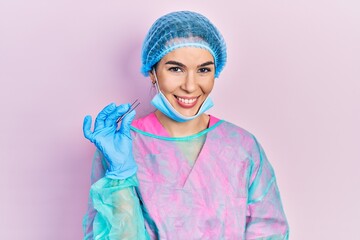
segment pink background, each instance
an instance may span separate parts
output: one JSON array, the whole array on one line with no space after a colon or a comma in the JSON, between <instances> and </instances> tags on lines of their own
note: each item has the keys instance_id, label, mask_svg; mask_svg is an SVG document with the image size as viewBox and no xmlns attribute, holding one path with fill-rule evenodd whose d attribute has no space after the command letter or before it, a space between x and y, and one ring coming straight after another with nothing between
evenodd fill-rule
<instances>
[{"instance_id":1,"label":"pink background","mask_svg":"<svg viewBox=\"0 0 360 240\"><path fill-rule=\"evenodd\" d=\"M255 134L264 147L270 160L275 168L284 206L291 228L291 240L326 239L354 239L358 236L360 184L360 126L360 1L327 0L271 1L166 1L160 0L144 1L134 0L130 1L10 0L0 2L0 101L1 107L0 162L0 227L1 239L82 239L81 219L86 210L91 160L94 148L82 135L82 121L85 114L95 115L105 104L113 101L117 103L129 102L140 96L143 103L139 115L149 112L149 105L145 103L149 96L150 82L139 74L141 45L146 32L156 18L170 11L179 10L193 10L201 12L214 22L224 35L228 46L228 64L216 84L213 96L216 104L211 113L241 126Z\"/></svg>"}]
</instances>

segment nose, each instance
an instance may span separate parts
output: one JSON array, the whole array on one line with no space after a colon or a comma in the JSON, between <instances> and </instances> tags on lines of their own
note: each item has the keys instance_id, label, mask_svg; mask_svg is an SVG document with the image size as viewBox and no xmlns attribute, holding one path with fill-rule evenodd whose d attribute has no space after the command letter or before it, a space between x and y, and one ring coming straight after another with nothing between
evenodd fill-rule
<instances>
[{"instance_id":1,"label":"nose","mask_svg":"<svg viewBox=\"0 0 360 240\"><path fill-rule=\"evenodd\" d=\"M186 75L182 85L181 84L181 88L185 91L190 93L195 91L197 86L195 73L194 73L191 71L186 74Z\"/></svg>"}]
</instances>

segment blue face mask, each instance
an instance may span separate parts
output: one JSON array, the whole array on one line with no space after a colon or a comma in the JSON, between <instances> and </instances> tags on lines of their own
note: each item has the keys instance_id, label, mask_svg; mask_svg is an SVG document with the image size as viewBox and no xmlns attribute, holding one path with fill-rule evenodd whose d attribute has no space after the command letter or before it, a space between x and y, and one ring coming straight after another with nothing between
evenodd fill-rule
<instances>
[{"instance_id":1,"label":"blue face mask","mask_svg":"<svg viewBox=\"0 0 360 240\"><path fill-rule=\"evenodd\" d=\"M154 106L160 111L168 117L178 122L185 122L196 118L212 107L214 105L213 102L209 96L205 99L197 113L193 116L188 117L181 114L175 109L161 91L158 85L158 82L155 70L152 70L156 80L155 84L157 88L158 92L154 97L151 102L153 106Z\"/></svg>"}]
</instances>

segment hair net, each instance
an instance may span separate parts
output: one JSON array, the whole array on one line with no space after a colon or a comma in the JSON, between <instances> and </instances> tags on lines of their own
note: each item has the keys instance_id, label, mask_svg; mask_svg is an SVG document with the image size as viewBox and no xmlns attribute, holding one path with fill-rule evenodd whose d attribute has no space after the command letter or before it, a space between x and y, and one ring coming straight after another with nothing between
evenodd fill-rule
<instances>
[{"instance_id":1,"label":"hair net","mask_svg":"<svg viewBox=\"0 0 360 240\"><path fill-rule=\"evenodd\" d=\"M144 76L148 76L151 69L164 56L175 49L189 46L207 49L214 56L215 70L215 77L218 77L226 62L227 55L225 42L221 34L213 24L204 16L198 13L187 11L180 11L178 12L172 12L161 17L153 24L145 38L142 49L142 64L141 71Z\"/></svg>"}]
</instances>

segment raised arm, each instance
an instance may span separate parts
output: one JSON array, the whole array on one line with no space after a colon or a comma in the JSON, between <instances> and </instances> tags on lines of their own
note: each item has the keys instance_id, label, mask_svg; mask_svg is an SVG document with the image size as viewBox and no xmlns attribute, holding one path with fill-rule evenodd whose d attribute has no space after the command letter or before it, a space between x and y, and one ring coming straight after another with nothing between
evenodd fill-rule
<instances>
[{"instance_id":1,"label":"raised arm","mask_svg":"<svg viewBox=\"0 0 360 240\"><path fill-rule=\"evenodd\" d=\"M87 116L84 120L84 133L85 137L95 144L98 149L94 157L92 172L92 185L90 191L88 211L83 220L84 234L84 239L148 239L139 200L134 189L138 184L136 176L137 168L132 153L132 142L130 132L130 125L135 115L135 111L126 115L121 123L119 130L116 121L121 116L129 109L130 105L121 105L117 108L115 104L110 104L101 111L97 117L95 124L94 131L90 131L91 123L91 117Z\"/></svg>"}]
</instances>

